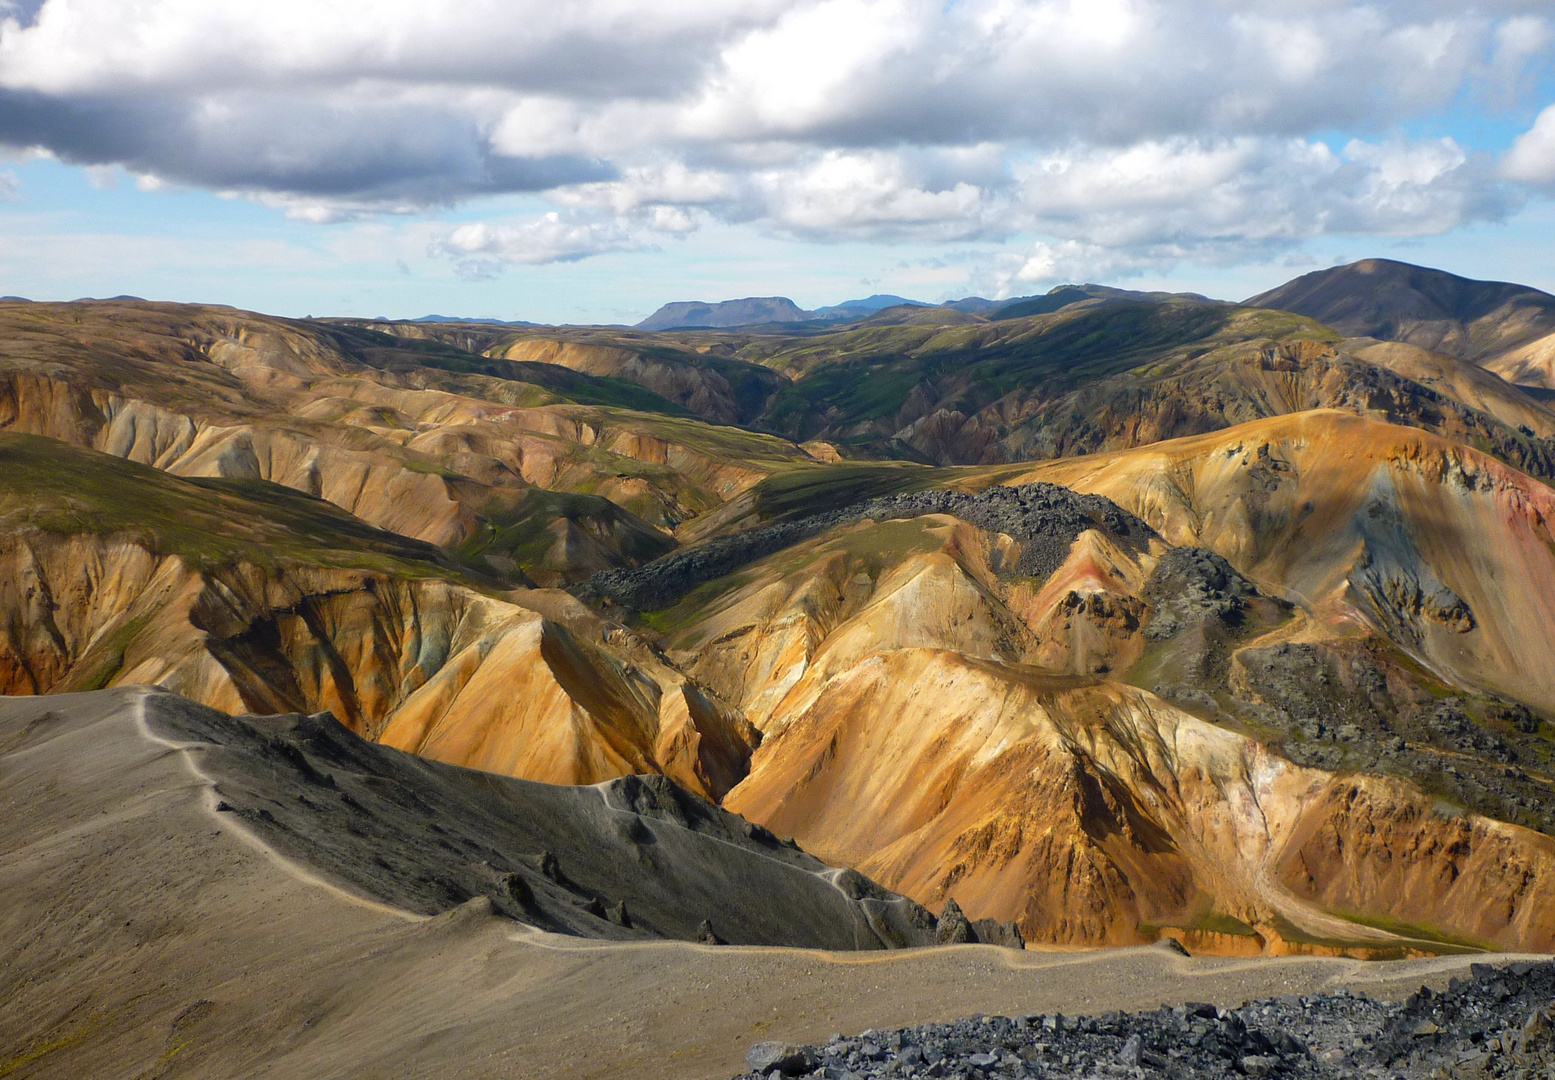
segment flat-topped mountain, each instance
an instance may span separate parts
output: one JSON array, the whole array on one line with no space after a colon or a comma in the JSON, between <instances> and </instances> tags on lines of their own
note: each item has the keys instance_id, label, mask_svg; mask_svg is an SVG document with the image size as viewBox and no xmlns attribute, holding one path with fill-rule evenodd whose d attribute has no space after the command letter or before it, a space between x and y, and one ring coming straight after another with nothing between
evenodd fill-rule
<instances>
[{"instance_id":1,"label":"flat-topped mountain","mask_svg":"<svg viewBox=\"0 0 1555 1080\"><path fill-rule=\"evenodd\" d=\"M811 316L786 297L753 297L713 303L697 302L674 302L665 304L635 327L640 330L660 330L681 327L724 327L805 321Z\"/></svg>"}]
</instances>

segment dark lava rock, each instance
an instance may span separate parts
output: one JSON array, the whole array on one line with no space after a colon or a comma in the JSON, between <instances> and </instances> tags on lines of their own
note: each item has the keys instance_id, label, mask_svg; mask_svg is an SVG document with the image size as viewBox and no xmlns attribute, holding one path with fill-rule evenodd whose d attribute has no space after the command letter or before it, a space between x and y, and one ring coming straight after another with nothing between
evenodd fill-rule
<instances>
[{"instance_id":1,"label":"dark lava rock","mask_svg":"<svg viewBox=\"0 0 1555 1080\"><path fill-rule=\"evenodd\" d=\"M1182 629L1210 617L1234 625L1250 600L1258 595L1258 589L1222 556L1204 548L1180 547L1171 549L1162 556L1144 585L1143 596L1154 607L1154 613L1144 632L1152 641L1169 638Z\"/></svg>"},{"instance_id":2,"label":"dark lava rock","mask_svg":"<svg viewBox=\"0 0 1555 1080\"><path fill-rule=\"evenodd\" d=\"M909 519L931 514L950 514L977 527L1012 536L1023 545L1013 573L1039 578L1048 576L1061 565L1077 535L1097 528L1128 549L1142 551L1155 533L1144 521L1101 496L1077 493L1046 482L1009 487L997 486L975 494L949 491L922 491L875 498L842 509L755 529L674 553L637 568L601 571L574 589L584 601L607 601L638 610L662 609L701 584L723 577L748 564L837 527L865 520Z\"/></svg>"},{"instance_id":3,"label":"dark lava rock","mask_svg":"<svg viewBox=\"0 0 1555 1080\"><path fill-rule=\"evenodd\" d=\"M1233 1011L1197 1002L1136 1014L1109 1013L1087 1019L1064 1016L982 1017L884 1032L870 1031L853 1040L837 1035L827 1044L809 1048L809 1061L796 1067L816 1078L859 1080L890 1077L1082 1080L1107 1077L1233 1080L1248 1076L1296 1080L1444 1080L1461 1077L1531 1080L1555 1076L1555 962L1475 965L1470 979L1455 979L1445 993L1423 989L1403 1002L1381 1002L1344 992L1253 1001ZM784 1046L787 1061L800 1048Z\"/></svg>"},{"instance_id":4,"label":"dark lava rock","mask_svg":"<svg viewBox=\"0 0 1555 1080\"><path fill-rule=\"evenodd\" d=\"M814 1067L815 1057L809 1048L792 1044L767 1042L754 1045L747 1054L747 1064L757 1075L765 1075L775 1070L784 1075L799 1075L809 1072Z\"/></svg>"},{"instance_id":5,"label":"dark lava rock","mask_svg":"<svg viewBox=\"0 0 1555 1080\"><path fill-rule=\"evenodd\" d=\"M971 924L952 897L947 901L939 918L936 929L936 943L941 945L968 943L975 940Z\"/></svg>"}]
</instances>

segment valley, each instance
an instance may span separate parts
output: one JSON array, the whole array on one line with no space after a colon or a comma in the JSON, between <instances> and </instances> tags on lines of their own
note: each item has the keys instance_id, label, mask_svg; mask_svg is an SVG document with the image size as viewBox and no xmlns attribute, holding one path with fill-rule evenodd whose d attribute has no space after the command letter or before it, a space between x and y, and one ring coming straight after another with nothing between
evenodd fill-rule
<instances>
[{"instance_id":1,"label":"valley","mask_svg":"<svg viewBox=\"0 0 1555 1080\"><path fill-rule=\"evenodd\" d=\"M0 692L6 783L42 793L98 728L116 749L87 755L107 791L118 752L152 767L146 738L196 754L217 816L325 892L307 903L369 905L389 941L412 931L584 964L581 939L635 948L880 950L982 942L1024 959L906 959L948 972L989 964L1012 986L1081 948L1167 950L1264 962L1300 981L1352 977L1361 961L1449 965L1466 956L1555 952L1555 423L1538 365L1543 294L1374 261L1310 276L1241 304L1082 286L1008 303L797 308L679 309L638 328L278 318L223 308L134 301L0 302ZM20 883L55 841L23 821L0 867ZM727 963L692 952L672 961L689 972ZM801 962L748 955L731 972ZM857 969L834 957L836 994Z\"/></svg>"}]
</instances>

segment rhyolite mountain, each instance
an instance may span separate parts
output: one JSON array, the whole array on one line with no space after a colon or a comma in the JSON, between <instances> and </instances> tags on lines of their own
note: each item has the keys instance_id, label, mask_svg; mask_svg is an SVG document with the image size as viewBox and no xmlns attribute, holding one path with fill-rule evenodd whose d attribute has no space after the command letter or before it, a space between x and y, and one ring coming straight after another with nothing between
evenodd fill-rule
<instances>
[{"instance_id":1,"label":"rhyolite mountain","mask_svg":"<svg viewBox=\"0 0 1555 1080\"><path fill-rule=\"evenodd\" d=\"M1170 936L1211 952L1384 956L1484 948L1555 949L1555 532L1555 415L1490 362L1260 304L1075 289L1021 310L893 306L852 323L658 330L278 319L229 309L122 301L0 306L0 690L20 695L154 684L227 714L332 714L356 736L437 762L548 784L589 785L654 774L935 910L1016 923L1029 941L1116 945ZM1479 340L1517 338L1523 307L1477 314Z\"/></svg>"}]
</instances>

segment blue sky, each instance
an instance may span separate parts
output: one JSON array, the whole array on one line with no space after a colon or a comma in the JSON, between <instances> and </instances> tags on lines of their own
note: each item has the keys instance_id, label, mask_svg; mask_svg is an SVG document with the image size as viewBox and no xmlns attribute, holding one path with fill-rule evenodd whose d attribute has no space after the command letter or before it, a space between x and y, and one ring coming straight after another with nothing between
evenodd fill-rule
<instances>
[{"instance_id":1,"label":"blue sky","mask_svg":"<svg viewBox=\"0 0 1555 1080\"><path fill-rule=\"evenodd\" d=\"M968 1L950 6L899 0L662 4L592 1L572 6L378 3L367 20L350 5L231 5L161 0L130 7L101 0L9 7L0 6L0 293L55 300L121 294L227 304L275 313L411 317L432 312L556 322L633 322L668 300L782 293L809 307L882 291L928 300L1038 292L1069 279L1242 298L1313 268L1378 255L1555 289L1555 23L1544 4L1188 4L1186 0Z\"/></svg>"}]
</instances>

